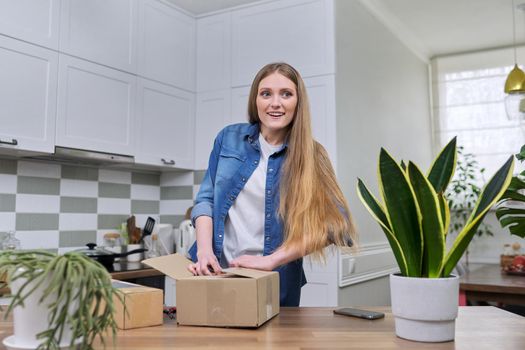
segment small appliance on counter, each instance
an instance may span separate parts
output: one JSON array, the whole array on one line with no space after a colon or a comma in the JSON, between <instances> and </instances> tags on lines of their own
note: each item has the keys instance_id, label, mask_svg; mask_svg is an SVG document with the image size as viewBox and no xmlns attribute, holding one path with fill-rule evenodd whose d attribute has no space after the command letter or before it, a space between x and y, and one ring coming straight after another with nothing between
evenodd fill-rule
<instances>
[{"instance_id":1,"label":"small appliance on counter","mask_svg":"<svg viewBox=\"0 0 525 350\"><path fill-rule=\"evenodd\" d=\"M188 219L181 222L178 229L175 229L175 240L176 252L182 255L186 256L188 251L195 241L196 240L195 231L191 220Z\"/></svg>"}]
</instances>

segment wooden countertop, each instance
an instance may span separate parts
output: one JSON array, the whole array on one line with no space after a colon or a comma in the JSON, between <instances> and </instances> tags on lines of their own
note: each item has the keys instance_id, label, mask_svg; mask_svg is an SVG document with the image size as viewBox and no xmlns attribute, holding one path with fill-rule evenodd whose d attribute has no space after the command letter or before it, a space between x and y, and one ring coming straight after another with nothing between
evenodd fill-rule
<instances>
[{"instance_id":1,"label":"wooden countertop","mask_svg":"<svg viewBox=\"0 0 525 350\"><path fill-rule=\"evenodd\" d=\"M119 331L117 335L116 344L112 346L111 338L107 337L107 349L200 349L204 348L215 349L284 349L288 350L297 349L426 349L488 349L523 350L525 342L525 318L493 307L461 307L456 322L456 342L438 343L419 343L396 338L394 331L394 320L388 308L367 308L386 313L386 318L372 321L332 314L332 308L282 308L280 314L258 329L245 329L178 326L174 320L165 319L165 323L161 326ZM0 340L12 333L12 324L0 315ZM103 349L102 345L96 345L94 349ZM0 343L0 349L6 349Z\"/></svg>"},{"instance_id":2,"label":"wooden countertop","mask_svg":"<svg viewBox=\"0 0 525 350\"><path fill-rule=\"evenodd\" d=\"M508 274L502 272L500 266L495 264L489 264L464 274L460 279L460 289L466 291L493 292L499 293L520 294L525 295L525 276L508 275Z\"/></svg>"}]
</instances>

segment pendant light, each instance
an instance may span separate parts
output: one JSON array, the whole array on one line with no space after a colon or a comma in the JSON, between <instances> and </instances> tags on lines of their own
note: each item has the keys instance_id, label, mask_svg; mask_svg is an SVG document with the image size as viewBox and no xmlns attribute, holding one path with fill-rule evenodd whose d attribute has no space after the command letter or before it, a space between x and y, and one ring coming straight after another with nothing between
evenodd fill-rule
<instances>
[{"instance_id":1,"label":"pendant light","mask_svg":"<svg viewBox=\"0 0 525 350\"><path fill-rule=\"evenodd\" d=\"M507 77L505 84L504 91L506 95L505 100L505 105L507 116L511 121L520 122L525 120L525 72L518 67L517 60L516 35L515 14L515 0L512 0L512 12L513 34L513 38L514 60L515 64L513 69L512 69Z\"/></svg>"}]
</instances>

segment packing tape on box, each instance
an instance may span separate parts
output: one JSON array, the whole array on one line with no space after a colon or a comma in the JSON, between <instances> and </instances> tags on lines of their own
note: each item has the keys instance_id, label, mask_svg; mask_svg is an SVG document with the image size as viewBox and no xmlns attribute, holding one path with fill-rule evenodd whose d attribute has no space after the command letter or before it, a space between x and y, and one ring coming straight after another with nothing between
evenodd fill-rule
<instances>
[{"instance_id":1,"label":"packing tape on box","mask_svg":"<svg viewBox=\"0 0 525 350\"><path fill-rule=\"evenodd\" d=\"M266 292L266 319L270 319L273 314L273 297L272 299L273 293L273 283L272 278L269 278L266 284L267 285Z\"/></svg>"},{"instance_id":2,"label":"packing tape on box","mask_svg":"<svg viewBox=\"0 0 525 350\"><path fill-rule=\"evenodd\" d=\"M207 288L207 316L206 323L212 325L217 325L232 324L234 321L236 313L236 300L237 294L235 290L230 287L227 289L225 284L219 284L220 288L214 285L214 288ZM225 298L233 302L227 303L228 307L224 308ZM214 279L206 282L209 283L213 283Z\"/></svg>"}]
</instances>

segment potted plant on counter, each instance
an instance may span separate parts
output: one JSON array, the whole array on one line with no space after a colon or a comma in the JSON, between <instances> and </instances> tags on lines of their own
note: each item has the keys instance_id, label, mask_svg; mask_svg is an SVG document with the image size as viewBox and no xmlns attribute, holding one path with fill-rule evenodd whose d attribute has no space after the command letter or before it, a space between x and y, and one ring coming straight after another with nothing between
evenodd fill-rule
<instances>
[{"instance_id":1,"label":"potted plant on counter","mask_svg":"<svg viewBox=\"0 0 525 350\"><path fill-rule=\"evenodd\" d=\"M109 329L115 334L116 324L114 317L114 296L121 297L111 283L111 277L103 266L83 254L74 252L58 255L44 251L28 251L9 250L0 252L0 275L7 274L7 282L0 282L0 288L7 286L11 288L12 299L7 309L6 316L13 311L14 334L2 340L7 349L50 349L69 348L91 349L93 341L98 337L104 343L104 336Z\"/></svg>"},{"instance_id":2,"label":"potted plant on counter","mask_svg":"<svg viewBox=\"0 0 525 350\"><path fill-rule=\"evenodd\" d=\"M359 178L357 185L358 194L362 202L385 233L401 272L390 276L391 298L397 336L415 341L438 342L454 340L456 319L458 310L459 278L450 274L470 242L488 211L499 199L511 181L514 162L511 156L488 182L480 194L472 213L458 234L450 250L446 252L445 239L450 225L450 211L444 193L453 175L456 164L456 141L454 137L435 159L426 177L414 163L410 162L406 165L398 163L382 148L379 157L379 187L382 203L375 198Z\"/></svg>"}]
</instances>

